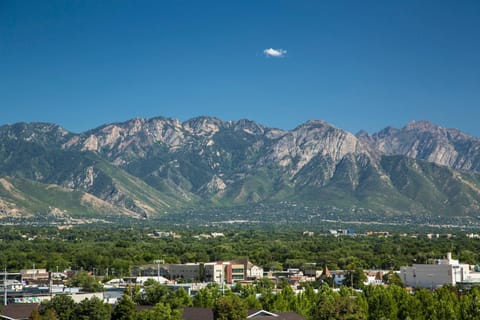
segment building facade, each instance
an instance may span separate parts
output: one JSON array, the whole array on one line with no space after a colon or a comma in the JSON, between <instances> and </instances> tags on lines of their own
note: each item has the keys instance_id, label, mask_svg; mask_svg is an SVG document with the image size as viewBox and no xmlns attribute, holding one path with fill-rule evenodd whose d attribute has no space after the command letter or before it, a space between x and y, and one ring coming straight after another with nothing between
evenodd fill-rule
<instances>
[{"instance_id":1,"label":"building facade","mask_svg":"<svg viewBox=\"0 0 480 320\"><path fill-rule=\"evenodd\" d=\"M400 278L406 286L417 288L428 288L432 290L445 285L455 285L459 282L463 282L470 278L470 266L467 264L460 264L458 260L452 259L450 251L445 259L436 259L433 264L414 264L411 266L405 266L400 268Z\"/></svg>"},{"instance_id":2,"label":"building facade","mask_svg":"<svg viewBox=\"0 0 480 320\"><path fill-rule=\"evenodd\" d=\"M257 279L263 277L263 269L254 265L246 258L241 260L223 261L203 263L171 264L152 264L139 266L135 266L132 270L133 276L156 276L165 277L171 280L177 280L182 279L188 281L213 282L220 284L223 283L229 283L229 284L246 280Z\"/></svg>"}]
</instances>

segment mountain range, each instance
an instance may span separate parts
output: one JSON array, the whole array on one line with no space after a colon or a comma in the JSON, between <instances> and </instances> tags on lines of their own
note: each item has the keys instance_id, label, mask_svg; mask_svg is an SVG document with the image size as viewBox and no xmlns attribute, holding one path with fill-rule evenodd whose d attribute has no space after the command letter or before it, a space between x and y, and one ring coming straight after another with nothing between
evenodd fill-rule
<instances>
[{"instance_id":1,"label":"mountain range","mask_svg":"<svg viewBox=\"0 0 480 320\"><path fill-rule=\"evenodd\" d=\"M445 216L477 216L480 211L480 140L455 129L447 129L425 121L412 122L400 129L388 127L373 135L363 131L355 135L320 120L309 121L292 130L269 128L250 120L226 121L210 117L197 117L184 122L168 118L159 117L148 119L133 119L125 122L108 124L79 134L70 132L55 124L43 123L20 123L0 126L0 217L74 216L122 215L146 218L183 208L232 206L256 203L290 201L320 208L350 211L357 210L388 215L413 214L425 214Z\"/></svg>"}]
</instances>

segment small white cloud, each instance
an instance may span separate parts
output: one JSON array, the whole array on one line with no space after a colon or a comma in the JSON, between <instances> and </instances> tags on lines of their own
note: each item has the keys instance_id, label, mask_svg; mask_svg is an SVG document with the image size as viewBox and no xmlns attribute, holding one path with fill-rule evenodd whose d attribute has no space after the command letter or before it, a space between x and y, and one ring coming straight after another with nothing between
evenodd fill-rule
<instances>
[{"instance_id":1,"label":"small white cloud","mask_svg":"<svg viewBox=\"0 0 480 320\"><path fill-rule=\"evenodd\" d=\"M262 52L268 57L283 57L287 54L287 50L281 49L277 49L269 48L267 49L266 49Z\"/></svg>"}]
</instances>

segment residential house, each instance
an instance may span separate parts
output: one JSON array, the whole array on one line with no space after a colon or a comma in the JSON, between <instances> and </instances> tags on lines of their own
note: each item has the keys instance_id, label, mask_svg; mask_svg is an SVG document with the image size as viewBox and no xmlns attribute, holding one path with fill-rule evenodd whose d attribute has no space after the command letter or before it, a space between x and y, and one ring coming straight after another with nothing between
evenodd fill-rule
<instances>
[{"instance_id":1,"label":"residential house","mask_svg":"<svg viewBox=\"0 0 480 320\"><path fill-rule=\"evenodd\" d=\"M26 320L31 319L32 312L39 309L39 303L34 303L32 304L9 304L1 308L0 315L0 319L13 320Z\"/></svg>"},{"instance_id":2,"label":"residential house","mask_svg":"<svg viewBox=\"0 0 480 320\"><path fill-rule=\"evenodd\" d=\"M183 310L183 320L214 320L214 315L212 309L207 308L191 307L185 307Z\"/></svg>"},{"instance_id":3,"label":"residential house","mask_svg":"<svg viewBox=\"0 0 480 320\"><path fill-rule=\"evenodd\" d=\"M307 319L303 317L294 312L275 312L277 313L270 312L263 310L249 310L248 314L247 319L262 320L305 320Z\"/></svg>"},{"instance_id":4,"label":"residential house","mask_svg":"<svg viewBox=\"0 0 480 320\"><path fill-rule=\"evenodd\" d=\"M279 312L275 313L262 310L249 310L246 319L259 320L307 320L303 317L294 312ZM183 320L214 320L214 315L212 310L207 308L184 307L183 312Z\"/></svg>"}]
</instances>

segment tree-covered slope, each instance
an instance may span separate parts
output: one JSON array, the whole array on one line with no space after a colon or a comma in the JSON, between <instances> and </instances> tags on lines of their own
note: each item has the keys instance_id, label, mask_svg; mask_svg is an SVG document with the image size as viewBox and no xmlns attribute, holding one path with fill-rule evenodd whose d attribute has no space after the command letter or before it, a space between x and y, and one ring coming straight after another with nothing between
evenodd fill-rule
<instances>
[{"instance_id":1,"label":"tree-covered slope","mask_svg":"<svg viewBox=\"0 0 480 320\"><path fill-rule=\"evenodd\" d=\"M480 181L475 171L460 171L437 161L429 161L428 151L439 150L438 144L424 143L425 149L420 153L421 143L414 144L419 157L400 153L399 136L387 146L387 137L395 136L386 132L372 136L365 134L353 135L322 121L309 121L290 131L268 128L249 120L225 121L216 118L200 117L183 122L162 117L149 119L135 119L121 123L108 124L81 134L73 134L55 125L38 123L0 126L0 176L28 183L32 188L50 185L90 195L113 207L98 207L98 214L106 213L113 208L119 208L119 212L145 217L182 207L240 205L265 202L295 201L313 206L349 211L395 214L478 215L480 199ZM419 141L433 141L438 132L440 140L453 134L435 126L411 125L406 140L411 141L415 132L420 132ZM40 197L36 197L27 211L47 213L52 203ZM460 156L461 150L457 148L456 160L474 156L475 145L472 141L466 156ZM6 191L0 197L6 203L16 203L15 197ZM70 212L77 212L78 201L71 199ZM455 139L465 141L466 137L457 132ZM434 159L440 157L436 151Z\"/></svg>"}]
</instances>

